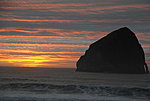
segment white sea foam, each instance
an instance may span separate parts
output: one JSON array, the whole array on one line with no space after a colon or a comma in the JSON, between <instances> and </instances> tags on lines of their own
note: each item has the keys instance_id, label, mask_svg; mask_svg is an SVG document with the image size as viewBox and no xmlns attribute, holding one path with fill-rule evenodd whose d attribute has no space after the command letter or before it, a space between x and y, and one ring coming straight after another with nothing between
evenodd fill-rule
<instances>
[{"instance_id":1,"label":"white sea foam","mask_svg":"<svg viewBox=\"0 0 150 101\"><path fill-rule=\"evenodd\" d=\"M79 94L31 94L24 93L20 94L12 94L8 96L6 96L0 97L0 101L21 101L19 100L24 101L149 101L149 99L133 98L121 96L97 96L82 94L83 95Z\"/></svg>"},{"instance_id":2,"label":"white sea foam","mask_svg":"<svg viewBox=\"0 0 150 101\"><path fill-rule=\"evenodd\" d=\"M27 101L149 101L150 99L150 75L148 74L143 74L145 75L139 74L114 74L92 73L88 73L74 72L74 69L51 69L31 68L0 68L0 101L21 101L19 100Z\"/></svg>"}]
</instances>

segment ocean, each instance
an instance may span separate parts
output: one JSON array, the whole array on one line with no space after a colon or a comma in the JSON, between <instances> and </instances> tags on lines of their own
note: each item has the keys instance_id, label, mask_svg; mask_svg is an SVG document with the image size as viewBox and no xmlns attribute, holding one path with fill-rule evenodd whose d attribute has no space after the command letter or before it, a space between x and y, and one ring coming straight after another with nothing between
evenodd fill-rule
<instances>
[{"instance_id":1,"label":"ocean","mask_svg":"<svg viewBox=\"0 0 150 101\"><path fill-rule=\"evenodd\" d=\"M75 72L75 68L27 68L1 67L0 70L0 101L150 101L150 74L119 74L95 73Z\"/></svg>"}]
</instances>

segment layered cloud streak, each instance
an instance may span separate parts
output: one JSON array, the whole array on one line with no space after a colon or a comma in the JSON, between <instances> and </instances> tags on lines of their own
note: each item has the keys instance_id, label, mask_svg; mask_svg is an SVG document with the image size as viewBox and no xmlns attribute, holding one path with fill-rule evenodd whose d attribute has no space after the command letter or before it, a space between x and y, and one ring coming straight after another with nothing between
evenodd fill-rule
<instances>
[{"instance_id":1,"label":"layered cloud streak","mask_svg":"<svg viewBox=\"0 0 150 101\"><path fill-rule=\"evenodd\" d=\"M110 32L121 27L126 26L130 28L136 33L138 38L144 49L146 54L146 59L149 64L150 62L149 56L150 52L150 32L149 28L150 24L150 16L149 12L150 8L150 2L147 0L84 0L23 0L0 0L0 11L1 15L0 20L1 25L0 32L0 65L2 66L41 67L75 67L75 63L78 59L88 47L88 45L104 36Z\"/></svg>"}]
</instances>

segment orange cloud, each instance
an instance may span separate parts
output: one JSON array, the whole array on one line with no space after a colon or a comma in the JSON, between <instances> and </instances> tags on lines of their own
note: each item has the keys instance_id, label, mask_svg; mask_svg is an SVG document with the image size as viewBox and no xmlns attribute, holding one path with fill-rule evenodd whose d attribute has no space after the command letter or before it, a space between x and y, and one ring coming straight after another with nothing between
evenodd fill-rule
<instances>
[{"instance_id":1,"label":"orange cloud","mask_svg":"<svg viewBox=\"0 0 150 101\"><path fill-rule=\"evenodd\" d=\"M8 21L17 21L30 22L61 22L59 23L66 22L66 23L79 21L81 20L42 20L36 19L38 20L32 19L24 19L10 18L1 18L0 20L5 21L5 20Z\"/></svg>"},{"instance_id":2,"label":"orange cloud","mask_svg":"<svg viewBox=\"0 0 150 101\"><path fill-rule=\"evenodd\" d=\"M65 38L80 39L94 39L98 37L100 38L101 37L107 34L108 32L91 31L80 31L68 29L67 30L63 29L59 29L45 28L22 28L10 27L7 27L0 29L0 32L7 32L11 31L20 32L28 33L26 34L31 36L15 35L0 35L0 37L4 37L8 38L6 37L21 38L41 38L39 39L44 38L58 38L62 39ZM37 35L42 32L49 32L50 34L49 34L50 36L45 36ZM56 35L58 36L53 36L53 35L51 36L51 33L57 34Z\"/></svg>"},{"instance_id":3,"label":"orange cloud","mask_svg":"<svg viewBox=\"0 0 150 101\"><path fill-rule=\"evenodd\" d=\"M97 6L95 7L91 6L83 8L77 8L79 9L75 8L70 8L68 9L64 8L60 8L46 9L46 8L41 10L41 11L44 10L48 11L63 12L74 12L82 14L87 14L85 15L92 14L99 14L99 11L101 13L105 13L104 9L105 10L109 10L118 9L122 9L137 8L146 8L150 7L150 5L148 4L135 4L133 5L121 5L111 6L107 6L101 7L103 6ZM95 11L97 12L92 12Z\"/></svg>"},{"instance_id":4,"label":"orange cloud","mask_svg":"<svg viewBox=\"0 0 150 101\"><path fill-rule=\"evenodd\" d=\"M76 55L74 54L79 55L84 53L82 52L44 52L29 50L23 50L19 49L21 50L6 49L0 49L1 53L6 54L18 53L22 54L27 53L25 54L38 55L55 55L53 54L58 55L69 55L67 56L72 55Z\"/></svg>"},{"instance_id":5,"label":"orange cloud","mask_svg":"<svg viewBox=\"0 0 150 101\"><path fill-rule=\"evenodd\" d=\"M87 45L79 44L38 44L34 43L36 44L26 43L0 43L0 45L7 45L11 46L9 45L16 46L40 46L43 47L41 46L50 47L87 47Z\"/></svg>"},{"instance_id":6,"label":"orange cloud","mask_svg":"<svg viewBox=\"0 0 150 101\"><path fill-rule=\"evenodd\" d=\"M84 53L80 52L42 52L27 50L12 50L4 49L0 49L1 53L0 54L0 62L1 66L9 66L26 67L62 67L60 66L65 67L66 65L66 67L70 66L72 67L75 62L76 60L77 62L78 57L75 55L80 55ZM27 54L24 54L25 53Z\"/></svg>"},{"instance_id":7,"label":"orange cloud","mask_svg":"<svg viewBox=\"0 0 150 101\"><path fill-rule=\"evenodd\" d=\"M5 9L17 9L22 10L33 9L43 11L43 10L46 11L64 12L74 12L82 14L88 14L86 15L90 14L105 13L104 9L105 10L121 9L125 9L125 10L129 8L149 8L150 6L150 4L135 4L119 5L116 1L115 3L109 2L104 2L88 3L54 3L53 1L49 2L51 1L46 2L48 1L42 1L44 0L40 1L39 0L37 1L30 1L32 0L28 1L16 1L12 0L10 1L0 1L0 2L4 4L0 7L0 8ZM112 6L109 4L113 4ZM117 5L114 5L115 4Z\"/></svg>"},{"instance_id":8,"label":"orange cloud","mask_svg":"<svg viewBox=\"0 0 150 101\"><path fill-rule=\"evenodd\" d=\"M33 35L31 36L17 35L0 35L1 38L38 38L36 39L40 38L39 39L47 38L58 39L56 38L62 39L66 38L71 39L69 38L78 39L83 39L83 37L80 37L76 36L78 37L73 36L75 37L67 36L63 37L65 36L37 36Z\"/></svg>"},{"instance_id":9,"label":"orange cloud","mask_svg":"<svg viewBox=\"0 0 150 101\"><path fill-rule=\"evenodd\" d=\"M79 8L79 7L83 7L88 10L92 8L91 7L94 9L98 8L99 10L102 9L109 9L124 8L130 8L128 7L137 8L150 7L150 5L148 4L139 4L123 5L117 5L117 4L114 6L110 6L110 4L115 4L113 3L103 2L99 3L101 2L93 3L60 3L46 2L46 1L44 2L43 0L41 1L37 0L39 1L16 1L12 0L14 1L10 0L12 1L0 1L0 2L4 4L4 5L1 6L1 8L6 9L60 9L65 8L67 10L69 8L71 9L75 7L78 7L79 11L82 10L84 10ZM102 5L106 5L103 7L94 7L96 6L100 6Z\"/></svg>"},{"instance_id":10,"label":"orange cloud","mask_svg":"<svg viewBox=\"0 0 150 101\"><path fill-rule=\"evenodd\" d=\"M44 29L40 28L23 28L9 27L4 27L6 28L1 28L0 31L1 32L14 31L19 32L23 32L31 34L33 33L37 33L45 31L48 32L57 33L63 31L62 29L52 29L42 28Z\"/></svg>"},{"instance_id":11,"label":"orange cloud","mask_svg":"<svg viewBox=\"0 0 150 101\"><path fill-rule=\"evenodd\" d=\"M29 3L23 3L25 4L19 3L21 4L17 3L6 3L6 4L1 6L0 8L5 9L56 9L70 7L86 7L94 4L87 4L73 3L65 3L67 4L55 3L56 4L52 3L52 4L49 3L45 4L47 3L43 4L38 3L40 4L33 3L27 4Z\"/></svg>"},{"instance_id":12,"label":"orange cloud","mask_svg":"<svg viewBox=\"0 0 150 101\"><path fill-rule=\"evenodd\" d=\"M94 23L114 23L122 21L122 19L108 19L104 20L106 19L102 20L93 19L81 20L63 20L55 19L51 20L47 19L43 20L45 19L36 19L38 18L34 19L21 19L17 18L19 19L15 18L1 18L0 20L5 21L13 21L28 22L51 22L66 23L79 23L83 22ZM130 22L130 20L128 19L124 19L124 21L126 21Z\"/></svg>"}]
</instances>

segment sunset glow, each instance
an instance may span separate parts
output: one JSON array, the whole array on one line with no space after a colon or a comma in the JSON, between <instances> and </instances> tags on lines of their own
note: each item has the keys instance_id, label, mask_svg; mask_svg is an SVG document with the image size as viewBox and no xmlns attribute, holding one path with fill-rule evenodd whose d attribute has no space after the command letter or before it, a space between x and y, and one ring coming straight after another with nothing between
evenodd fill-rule
<instances>
[{"instance_id":1,"label":"sunset glow","mask_svg":"<svg viewBox=\"0 0 150 101\"><path fill-rule=\"evenodd\" d=\"M150 68L150 18L150 13L149 15L150 8L150 4L149 0L126 0L129 2L125 4L125 0L112 0L110 3L110 0L0 0L0 14L1 12L0 20L1 24L0 29L0 66L19 67L51 67L60 68L58 67L67 68L75 68L75 64L81 55L82 56L87 49L90 44L101 38L110 32L121 27L127 26L133 30L138 38L144 49L146 56L146 60Z\"/></svg>"}]
</instances>

